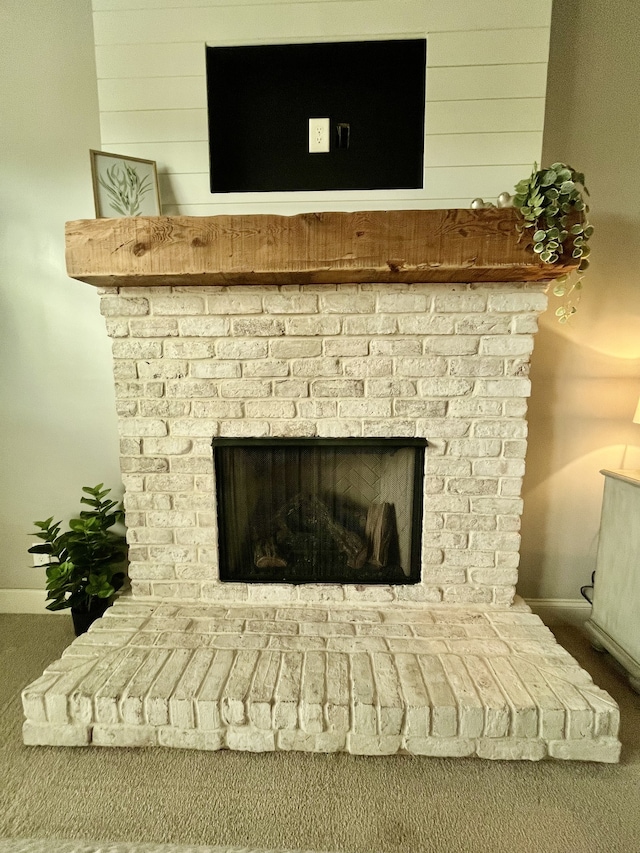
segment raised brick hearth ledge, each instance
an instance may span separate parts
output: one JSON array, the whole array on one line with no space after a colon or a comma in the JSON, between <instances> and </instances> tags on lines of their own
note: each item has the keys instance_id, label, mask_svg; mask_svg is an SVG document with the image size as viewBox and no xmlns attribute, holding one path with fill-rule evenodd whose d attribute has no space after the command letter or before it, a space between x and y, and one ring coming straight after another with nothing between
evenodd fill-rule
<instances>
[{"instance_id":1,"label":"raised brick hearth ledge","mask_svg":"<svg viewBox=\"0 0 640 853\"><path fill-rule=\"evenodd\" d=\"M339 607L222 606L144 602L122 599L24 692L25 743L71 746L162 746L211 750L226 748L253 751L291 750L379 755L401 753L434 756L537 760L547 758L617 762L619 713L616 704L554 639L552 634L523 603L482 613L477 608Z\"/></svg>"},{"instance_id":2,"label":"raised brick hearth ledge","mask_svg":"<svg viewBox=\"0 0 640 853\"><path fill-rule=\"evenodd\" d=\"M547 268L517 234L514 210L315 213L301 216L169 217L87 221L67 224L67 259L70 275L103 287L101 305L113 348L132 591L24 692L26 743L76 745L156 745L213 749L345 751L375 755L401 752L440 756L617 761L618 709L515 596L527 426L528 369L539 314L546 309L545 281L576 264ZM417 584L227 583L221 580L212 445L213 438L416 438L427 439Z\"/></svg>"}]
</instances>

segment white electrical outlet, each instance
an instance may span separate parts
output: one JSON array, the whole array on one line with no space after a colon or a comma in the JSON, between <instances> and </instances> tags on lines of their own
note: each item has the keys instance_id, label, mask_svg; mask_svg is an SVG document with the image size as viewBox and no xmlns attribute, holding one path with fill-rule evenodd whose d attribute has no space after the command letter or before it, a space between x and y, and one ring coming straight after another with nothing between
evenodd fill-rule
<instances>
[{"instance_id":1,"label":"white electrical outlet","mask_svg":"<svg viewBox=\"0 0 640 853\"><path fill-rule=\"evenodd\" d=\"M328 153L330 150L330 118L309 118L309 153Z\"/></svg>"},{"instance_id":2,"label":"white electrical outlet","mask_svg":"<svg viewBox=\"0 0 640 853\"><path fill-rule=\"evenodd\" d=\"M32 555L34 567L39 567L48 565L48 564L51 559L51 555L34 553Z\"/></svg>"}]
</instances>

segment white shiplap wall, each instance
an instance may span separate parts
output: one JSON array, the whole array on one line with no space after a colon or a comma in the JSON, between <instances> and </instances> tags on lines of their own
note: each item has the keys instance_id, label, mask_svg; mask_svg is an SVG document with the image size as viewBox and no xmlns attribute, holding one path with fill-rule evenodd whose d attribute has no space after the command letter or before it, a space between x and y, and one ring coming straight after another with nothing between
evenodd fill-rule
<instances>
[{"instance_id":1,"label":"white shiplap wall","mask_svg":"<svg viewBox=\"0 0 640 853\"><path fill-rule=\"evenodd\" d=\"M492 200L528 174L541 152L552 0L409 0L140 0L93 0L95 41L103 150L157 160L164 213L203 215L266 212L292 214L306 211L409 208L467 207L476 195ZM204 45L260 44L427 36L427 91L424 190L211 194L209 189Z\"/></svg>"}]
</instances>

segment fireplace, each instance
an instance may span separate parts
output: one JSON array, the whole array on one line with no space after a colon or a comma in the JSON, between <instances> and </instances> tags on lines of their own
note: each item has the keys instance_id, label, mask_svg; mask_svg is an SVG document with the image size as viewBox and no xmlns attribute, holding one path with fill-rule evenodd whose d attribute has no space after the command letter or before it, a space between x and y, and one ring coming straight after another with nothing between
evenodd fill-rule
<instances>
[{"instance_id":1,"label":"fireplace","mask_svg":"<svg viewBox=\"0 0 640 853\"><path fill-rule=\"evenodd\" d=\"M218 521L221 581L276 583L403 584L419 582L425 439L213 439Z\"/></svg>"},{"instance_id":2,"label":"fireplace","mask_svg":"<svg viewBox=\"0 0 640 853\"><path fill-rule=\"evenodd\" d=\"M283 750L501 758L618 761L618 709L515 595L527 425L528 367L538 315L547 305L542 280L550 273L515 230L513 210L369 212L278 217L133 218L69 224L68 267L74 276L105 286L100 305L112 338L132 590L23 692L26 744L178 747L204 749Z\"/></svg>"}]
</instances>

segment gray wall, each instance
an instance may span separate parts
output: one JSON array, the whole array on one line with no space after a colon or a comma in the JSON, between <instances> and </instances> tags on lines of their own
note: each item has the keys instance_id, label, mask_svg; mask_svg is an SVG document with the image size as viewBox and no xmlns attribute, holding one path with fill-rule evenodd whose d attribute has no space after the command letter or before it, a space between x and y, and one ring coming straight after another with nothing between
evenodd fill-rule
<instances>
[{"instance_id":1,"label":"gray wall","mask_svg":"<svg viewBox=\"0 0 640 853\"><path fill-rule=\"evenodd\" d=\"M533 354L532 375L533 394L529 408L530 438L524 494L525 502L519 593L530 598L577 598L581 584L587 584L595 563L603 481L600 468L640 468L640 427L631 422L640 393L640 163L637 140L640 129L640 53L636 44L640 25L640 5L629 0L555 0L553 13L543 157L545 165L561 159L585 173L591 196L591 219L596 229L592 242L592 261L577 314L570 324L559 326L553 315L557 302L552 299L549 311L543 318Z\"/></svg>"},{"instance_id":2,"label":"gray wall","mask_svg":"<svg viewBox=\"0 0 640 853\"><path fill-rule=\"evenodd\" d=\"M120 487L117 457L117 435L109 347L94 289L68 279L64 266L64 221L94 216L88 148L99 147L100 140L90 0L3 0L1 11L0 91L2 95L0 133L0 366L1 383L0 436L2 444L0 468L0 589L44 588L43 570L30 569L30 557L26 552L33 519L66 518L78 511L81 486L104 481Z\"/></svg>"},{"instance_id":3,"label":"gray wall","mask_svg":"<svg viewBox=\"0 0 640 853\"><path fill-rule=\"evenodd\" d=\"M100 146L90 0L4 0L1 9L0 89L2 96L0 183L0 367L1 383L0 435L3 450L0 459L0 597L3 589L42 589L42 574L30 566L26 549L33 519L53 514L64 519L77 510L81 486L102 481L119 486L116 427L108 342L92 287L67 279L63 258L64 220L93 216L87 149ZM640 111L640 54L632 41L640 28L640 8L629 0L563 0L554 4L543 162L565 160L586 173L592 194L593 259L579 313L569 326L558 326L551 310L542 322L532 362L533 394L530 406L530 445L525 489L520 594L537 598L577 598L594 565L602 488L601 467L640 467L640 427L630 423L640 390L639 162L635 153Z\"/></svg>"}]
</instances>

